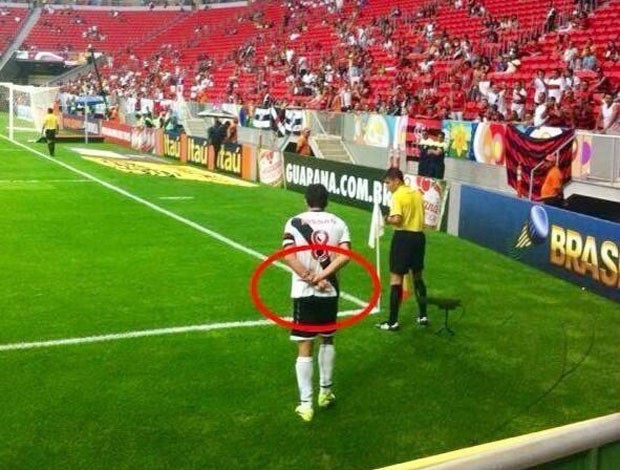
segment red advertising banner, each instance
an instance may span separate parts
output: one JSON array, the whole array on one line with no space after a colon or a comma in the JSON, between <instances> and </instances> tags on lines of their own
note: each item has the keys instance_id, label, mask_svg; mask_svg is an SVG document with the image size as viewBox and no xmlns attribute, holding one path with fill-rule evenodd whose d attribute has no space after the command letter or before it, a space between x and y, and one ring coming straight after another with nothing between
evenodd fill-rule
<instances>
[{"instance_id":1,"label":"red advertising banner","mask_svg":"<svg viewBox=\"0 0 620 470\"><path fill-rule=\"evenodd\" d=\"M103 121L101 127L101 134L105 139L106 142L108 142L128 147L131 146L132 127L129 125L112 121Z\"/></svg>"}]
</instances>

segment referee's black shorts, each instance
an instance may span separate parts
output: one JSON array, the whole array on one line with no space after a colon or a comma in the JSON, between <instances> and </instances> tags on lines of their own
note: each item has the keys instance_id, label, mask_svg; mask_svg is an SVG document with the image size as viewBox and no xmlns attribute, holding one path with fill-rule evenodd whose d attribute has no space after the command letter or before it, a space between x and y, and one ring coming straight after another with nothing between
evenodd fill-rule
<instances>
[{"instance_id":1,"label":"referee's black shorts","mask_svg":"<svg viewBox=\"0 0 620 470\"><path fill-rule=\"evenodd\" d=\"M293 298L293 323L303 325L323 325L335 323L337 319L338 307L338 296L329 297L309 296L310 297ZM307 331L299 329L293 329L290 336L291 340L298 341L312 339L318 335L326 337L332 336L335 332L335 330L317 332L315 331Z\"/></svg>"},{"instance_id":2,"label":"referee's black shorts","mask_svg":"<svg viewBox=\"0 0 620 470\"><path fill-rule=\"evenodd\" d=\"M411 271L415 273L420 272L424 269L425 245L425 234L422 232L416 232L401 230L396 230L392 239L390 254L390 272L393 273L403 275Z\"/></svg>"},{"instance_id":3,"label":"referee's black shorts","mask_svg":"<svg viewBox=\"0 0 620 470\"><path fill-rule=\"evenodd\" d=\"M46 129L45 132L45 137L48 142L54 142L56 138L56 130L54 129Z\"/></svg>"}]
</instances>

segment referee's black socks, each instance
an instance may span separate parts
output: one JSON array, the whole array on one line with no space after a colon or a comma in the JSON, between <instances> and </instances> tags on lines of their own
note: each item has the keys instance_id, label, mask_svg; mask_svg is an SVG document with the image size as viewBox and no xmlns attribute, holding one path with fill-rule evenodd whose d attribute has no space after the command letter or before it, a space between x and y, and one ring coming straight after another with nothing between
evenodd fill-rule
<instances>
[{"instance_id":1,"label":"referee's black socks","mask_svg":"<svg viewBox=\"0 0 620 470\"><path fill-rule=\"evenodd\" d=\"M402 285L391 285L390 302L390 307L389 324L392 325L398 322L399 309L401 301L403 288L402 289Z\"/></svg>"},{"instance_id":2,"label":"referee's black socks","mask_svg":"<svg viewBox=\"0 0 620 470\"><path fill-rule=\"evenodd\" d=\"M418 301L419 311L419 317L427 317L427 305L426 301L427 293L426 285L422 279L414 280L414 285L416 297ZM419 299L424 299L423 303Z\"/></svg>"}]
</instances>

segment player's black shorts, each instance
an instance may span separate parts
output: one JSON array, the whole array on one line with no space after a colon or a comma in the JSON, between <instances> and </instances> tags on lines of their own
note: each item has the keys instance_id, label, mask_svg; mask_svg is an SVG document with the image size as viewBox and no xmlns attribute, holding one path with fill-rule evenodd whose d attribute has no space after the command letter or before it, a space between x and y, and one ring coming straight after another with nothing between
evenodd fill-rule
<instances>
[{"instance_id":1,"label":"player's black shorts","mask_svg":"<svg viewBox=\"0 0 620 470\"><path fill-rule=\"evenodd\" d=\"M422 232L416 232L401 230L396 230L394 234L391 245L390 254L390 272L403 275L411 271L415 273L422 271L424 267L425 247L425 234Z\"/></svg>"},{"instance_id":2,"label":"player's black shorts","mask_svg":"<svg viewBox=\"0 0 620 470\"><path fill-rule=\"evenodd\" d=\"M293 299L293 321L298 324L321 325L330 324L336 322L338 310L338 297L323 297L311 296L307 297L297 298ZM316 332L293 329L290 336L291 340L300 341L314 338L318 335L328 337L334 334L335 330Z\"/></svg>"},{"instance_id":3,"label":"player's black shorts","mask_svg":"<svg viewBox=\"0 0 620 470\"><path fill-rule=\"evenodd\" d=\"M48 142L52 142L55 141L56 137L56 130L54 129L46 129L45 132L45 137Z\"/></svg>"}]
</instances>

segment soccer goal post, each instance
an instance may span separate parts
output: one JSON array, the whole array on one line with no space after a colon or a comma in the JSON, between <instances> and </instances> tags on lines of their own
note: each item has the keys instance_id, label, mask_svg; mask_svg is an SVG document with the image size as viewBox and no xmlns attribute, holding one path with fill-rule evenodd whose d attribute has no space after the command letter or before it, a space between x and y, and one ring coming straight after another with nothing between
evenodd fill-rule
<instances>
[{"instance_id":1,"label":"soccer goal post","mask_svg":"<svg viewBox=\"0 0 620 470\"><path fill-rule=\"evenodd\" d=\"M58 94L58 87L41 87L29 85L19 85L11 83L0 82L0 113L5 117L6 127L6 131L10 139L14 141L15 135L15 131L21 131L40 132L47 109L53 106Z\"/></svg>"}]
</instances>

